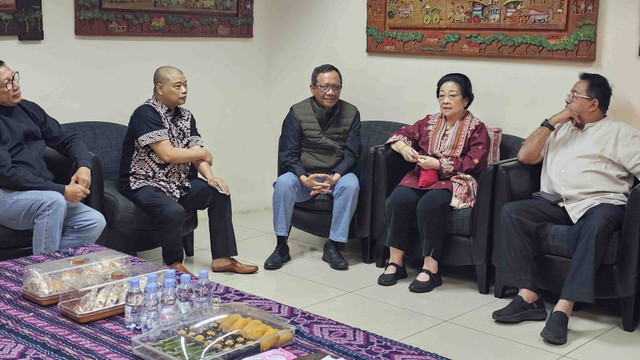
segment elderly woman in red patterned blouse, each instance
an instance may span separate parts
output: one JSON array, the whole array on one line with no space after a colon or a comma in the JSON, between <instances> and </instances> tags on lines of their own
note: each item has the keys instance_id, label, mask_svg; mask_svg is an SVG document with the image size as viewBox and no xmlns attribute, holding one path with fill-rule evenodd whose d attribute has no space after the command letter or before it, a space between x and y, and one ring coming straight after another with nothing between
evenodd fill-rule
<instances>
[{"instance_id":1,"label":"elderly woman in red patterned blouse","mask_svg":"<svg viewBox=\"0 0 640 360\"><path fill-rule=\"evenodd\" d=\"M485 125L468 110L474 98L471 82L467 76L458 73L446 74L438 81L436 93L441 112L430 115L412 125L394 132L387 142L391 144L391 148L402 155L405 161L416 163L415 168L406 174L386 201L385 245L390 248L390 262L378 280L378 284L387 286L396 284L398 279L407 278L407 272L403 262L403 255L407 245L410 230L417 220L424 259L422 269L408 288L414 292L428 292L443 283L438 268L446 232L446 218L451 208L461 209L474 206L477 184L476 177L487 164L489 138Z\"/></svg>"}]
</instances>

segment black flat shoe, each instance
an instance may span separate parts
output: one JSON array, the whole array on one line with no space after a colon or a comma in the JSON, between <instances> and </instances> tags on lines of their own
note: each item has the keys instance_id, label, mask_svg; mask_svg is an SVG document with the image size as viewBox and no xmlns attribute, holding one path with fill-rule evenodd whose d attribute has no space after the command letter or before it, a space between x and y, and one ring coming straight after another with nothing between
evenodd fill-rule
<instances>
[{"instance_id":1,"label":"black flat shoe","mask_svg":"<svg viewBox=\"0 0 640 360\"><path fill-rule=\"evenodd\" d=\"M344 270L348 269L348 264L346 260L342 255L339 250L336 243L331 240L329 240L325 243L323 255L322 260L329 263L330 267L337 270Z\"/></svg>"},{"instance_id":2,"label":"black flat shoe","mask_svg":"<svg viewBox=\"0 0 640 360\"><path fill-rule=\"evenodd\" d=\"M437 273L435 274L427 269L422 269L421 272L428 274L431 278L427 281L420 281L416 279L409 285L409 289L411 292L422 293L430 292L435 288L442 285L442 280L441 276Z\"/></svg>"},{"instance_id":3,"label":"black flat shoe","mask_svg":"<svg viewBox=\"0 0 640 360\"><path fill-rule=\"evenodd\" d=\"M543 339L553 344L560 345L564 345L567 341L568 325L569 318L564 312L560 311L553 311L549 317L544 328L540 334Z\"/></svg>"},{"instance_id":4,"label":"black flat shoe","mask_svg":"<svg viewBox=\"0 0 640 360\"><path fill-rule=\"evenodd\" d=\"M281 268L285 262L292 260L289 254L289 249L288 245L284 244L278 244L274 251L264 263L264 268L270 270L275 270Z\"/></svg>"},{"instance_id":5,"label":"black flat shoe","mask_svg":"<svg viewBox=\"0 0 640 360\"><path fill-rule=\"evenodd\" d=\"M390 266L394 266L396 268L396 272L392 274L384 274L384 273L380 275L377 281L379 285L388 286L395 285L399 279L403 279L407 277L407 272L405 267L392 262L389 262L385 270Z\"/></svg>"},{"instance_id":6,"label":"black flat shoe","mask_svg":"<svg viewBox=\"0 0 640 360\"><path fill-rule=\"evenodd\" d=\"M524 321L541 321L546 319L547 314L544 302L541 296L538 296L538 299L532 303L528 303L519 295L516 296L508 305L501 309L497 310L492 313L492 317L495 321L505 323L518 323Z\"/></svg>"}]
</instances>

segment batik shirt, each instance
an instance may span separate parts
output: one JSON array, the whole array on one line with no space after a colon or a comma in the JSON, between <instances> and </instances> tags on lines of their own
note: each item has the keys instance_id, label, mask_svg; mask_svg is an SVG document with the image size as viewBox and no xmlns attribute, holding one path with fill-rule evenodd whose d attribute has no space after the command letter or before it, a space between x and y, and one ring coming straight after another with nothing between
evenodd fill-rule
<instances>
[{"instance_id":1,"label":"batik shirt","mask_svg":"<svg viewBox=\"0 0 640 360\"><path fill-rule=\"evenodd\" d=\"M133 190L149 185L159 188L168 196L177 201L181 197L190 191L190 184L188 178L191 163L170 164L163 161L153 150L149 145L160 141L169 140L173 148L189 148L197 145L203 147L203 142L197 130L195 120L190 111L181 107L176 107L173 113L154 96L135 110L130 120L127 134L124 141L120 177L121 183Z\"/></svg>"},{"instance_id":2,"label":"batik shirt","mask_svg":"<svg viewBox=\"0 0 640 360\"><path fill-rule=\"evenodd\" d=\"M452 197L451 206L457 209L472 207L474 205L477 189L477 183L476 178L487 165L489 145L489 138L485 125L468 110L461 120L457 121L452 128L446 131L446 122L441 113L429 115L411 126L403 127L392 134L386 143L393 143L400 140L412 147L421 155L426 155L436 158L440 163L438 174L439 180L433 184L423 188L419 186L419 180L421 168L417 163L414 169L406 174L399 184L409 187L423 190L440 189L447 189L452 191Z\"/></svg>"}]
</instances>

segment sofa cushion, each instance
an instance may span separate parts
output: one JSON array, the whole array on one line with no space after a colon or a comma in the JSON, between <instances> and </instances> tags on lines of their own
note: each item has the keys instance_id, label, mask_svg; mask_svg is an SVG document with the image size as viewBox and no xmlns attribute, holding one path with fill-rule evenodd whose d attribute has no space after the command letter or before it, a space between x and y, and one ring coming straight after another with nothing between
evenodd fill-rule
<instances>
[{"instance_id":1,"label":"sofa cushion","mask_svg":"<svg viewBox=\"0 0 640 360\"><path fill-rule=\"evenodd\" d=\"M566 235L566 233L569 227L565 225L549 225L548 233L542 244L540 251L541 253L568 258L572 258L573 251L569 245ZM618 248L620 240L621 231L616 231L609 242L606 253L603 259L603 265L617 264Z\"/></svg>"},{"instance_id":2,"label":"sofa cushion","mask_svg":"<svg viewBox=\"0 0 640 360\"><path fill-rule=\"evenodd\" d=\"M110 226L114 226L132 229L147 230L157 228L157 224L145 213L139 208L129 199L122 194L118 189L116 181L105 181L104 187L105 205L104 214L107 222Z\"/></svg>"},{"instance_id":3,"label":"sofa cushion","mask_svg":"<svg viewBox=\"0 0 640 360\"><path fill-rule=\"evenodd\" d=\"M11 229L0 225L0 249L27 247L32 247L32 231L28 230L17 230Z\"/></svg>"},{"instance_id":4,"label":"sofa cushion","mask_svg":"<svg viewBox=\"0 0 640 360\"><path fill-rule=\"evenodd\" d=\"M472 214L473 208L466 208L457 210L453 209L450 211L446 221L446 229L447 234L452 235L457 235L470 236L472 229Z\"/></svg>"},{"instance_id":5,"label":"sofa cushion","mask_svg":"<svg viewBox=\"0 0 640 360\"><path fill-rule=\"evenodd\" d=\"M295 204L295 208L306 209L306 210L325 211L331 212L333 207L333 197L329 195L320 194L308 200L303 202L299 202Z\"/></svg>"}]
</instances>

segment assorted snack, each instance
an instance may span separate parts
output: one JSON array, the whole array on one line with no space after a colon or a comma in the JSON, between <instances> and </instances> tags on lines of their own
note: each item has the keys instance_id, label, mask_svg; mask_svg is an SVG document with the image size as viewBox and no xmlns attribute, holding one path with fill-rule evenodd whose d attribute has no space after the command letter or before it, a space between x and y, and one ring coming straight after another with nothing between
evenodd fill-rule
<instances>
[{"instance_id":1,"label":"assorted snack","mask_svg":"<svg viewBox=\"0 0 640 360\"><path fill-rule=\"evenodd\" d=\"M129 256L113 250L105 250L71 258L56 260L28 266L25 271L25 277L23 281L23 297L41 305L50 305L58 302L60 293L64 291L63 283L73 280L78 282L80 286L89 286L109 280L110 273L120 270L129 265Z\"/></svg>"},{"instance_id":2,"label":"assorted snack","mask_svg":"<svg viewBox=\"0 0 640 360\"><path fill-rule=\"evenodd\" d=\"M110 273L110 280L101 282L95 285L85 286L85 281L74 279L64 281L62 287L67 290L60 295L59 307L62 314L82 323L96 320L123 313L130 279L138 276L141 287L146 285L149 273L156 273L160 283L164 280L165 272L161 267L152 263L144 263L139 265L126 266Z\"/></svg>"},{"instance_id":3,"label":"assorted snack","mask_svg":"<svg viewBox=\"0 0 640 360\"><path fill-rule=\"evenodd\" d=\"M277 347L281 347L291 344L294 338L295 328L285 323L281 323L272 316L255 307L245 304L237 303L221 304L222 313L226 310L233 309L231 313L209 317L204 320L196 320L166 329L161 332L151 333L134 338L134 353L144 358L151 359L190 359L211 358L222 359L241 358L259 353ZM164 339L154 342L159 337ZM242 311L248 308L252 311Z\"/></svg>"}]
</instances>

